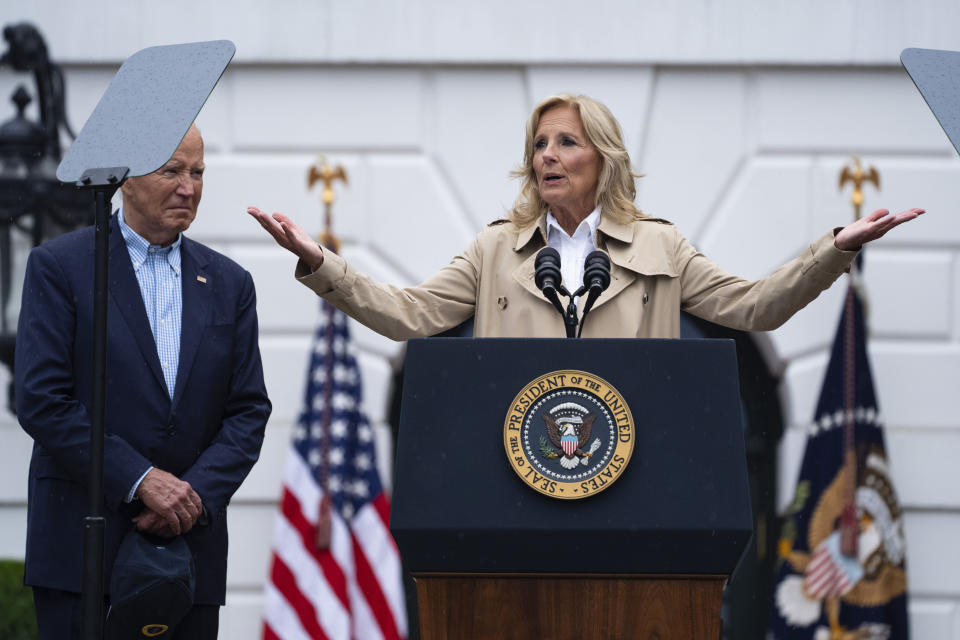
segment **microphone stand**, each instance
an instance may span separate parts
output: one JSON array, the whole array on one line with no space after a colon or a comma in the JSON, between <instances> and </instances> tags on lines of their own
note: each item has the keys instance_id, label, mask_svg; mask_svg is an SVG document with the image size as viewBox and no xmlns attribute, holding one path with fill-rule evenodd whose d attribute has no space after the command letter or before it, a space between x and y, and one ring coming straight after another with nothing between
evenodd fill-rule
<instances>
[{"instance_id":1,"label":"microphone stand","mask_svg":"<svg viewBox=\"0 0 960 640\"><path fill-rule=\"evenodd\" d=\"M577 336L580 338L587 315L602 292L609 287L611 280L609 256L601 250L594 250L586 256L584 263L583 286L578 290L577 295L589 289L589 294L585 304Z\"/></svg>"},{"instance_id":2,"label":"microphone stand","mask_svg":"<svg viewBox=\"0 0 960 640\"><path fill-rule=\"evenodd\" d=\"M582 294L584 288L582 287L571 296L565 289L561 292L569 297L568 305L564 317L564 321L566 332L566 337L569 338L579 337L577 330L578 326L577 313L577 308L575 302L576 297Z\"/></svg>"},{"instance_id":3,"label":"microphone stand","mask_svg":"<svg viewBox=\"0 0 960 640\"><path fill-rule=\"evenodd\" d=\"M585 287L581 287L575 293L571 295L562 284L557 284L556 287L544 287L543 292L546 298L551 301L563 318L567 338L572 338L579 337L578 332L577 307L574 300L585 291ZM565 310L559 299L558 293L568 298L567 306Z\"/></svg>"}]
</instances>

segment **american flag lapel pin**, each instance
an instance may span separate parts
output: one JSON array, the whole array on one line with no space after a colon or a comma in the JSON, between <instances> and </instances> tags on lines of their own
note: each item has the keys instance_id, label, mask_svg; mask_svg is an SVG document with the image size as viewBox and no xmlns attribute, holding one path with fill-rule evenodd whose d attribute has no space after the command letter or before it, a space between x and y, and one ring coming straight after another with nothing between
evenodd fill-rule
<instances>
[{"instance_id":1,"label":"american flag lapel pin","mask_svg":"<svg viewBox=\"0 0 960 640\"><path fill-rule=\"evenodd\" d=\"M203 284L207 284L207 279L206 277L201 275L197 275L196 280L197 278L197 281Z\"/></svg>"}]
</instances>

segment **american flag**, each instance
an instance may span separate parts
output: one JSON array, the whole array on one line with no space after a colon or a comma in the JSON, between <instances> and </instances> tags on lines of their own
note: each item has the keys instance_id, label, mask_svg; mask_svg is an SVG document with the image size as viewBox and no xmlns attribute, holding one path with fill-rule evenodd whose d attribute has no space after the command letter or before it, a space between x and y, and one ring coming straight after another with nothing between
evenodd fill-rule
<instances>
[{"instance_id":1,"label":"american flag","mask_svg":"<svg viewBox=\"0 0 960 640\"><path fill-rule=\"evenodd\" d=\"M346 316L322 300L320 320L314 339L305 394L305 406L294 432L286 466L280 509L276 522L271 569L265 591L264 640L290 640L328 638L365 640L406 638L407 622L399 552L388 529L389 503L377 472L373 430L361 409L361 382Z\"/></svg>"}]
</instances>

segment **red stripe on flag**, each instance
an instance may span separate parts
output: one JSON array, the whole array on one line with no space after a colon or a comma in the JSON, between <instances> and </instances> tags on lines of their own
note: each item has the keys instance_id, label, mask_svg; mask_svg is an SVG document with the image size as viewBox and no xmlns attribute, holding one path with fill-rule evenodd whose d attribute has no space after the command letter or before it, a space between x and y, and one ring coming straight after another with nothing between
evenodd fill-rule
<instances>
[{"instance_id":1,"label":"red stripe on flag","mask_svg":"<svg viewBox=\"0 0 960 640\"><path fill-rule=\"evenodd\" d=\"M387 538L399 557L399 553L395 542L389 529L389 524L390 504L385 492L381 492L372 502L376 511L383 523Z\"/></svg>"},{"instance_id":2,"label":"red stripe on flag","mask_svg":"<svg viewBox=\"0 0 960 640\"><path fill-rule=\"evenodd\" d=\"M279 636L273 631L269 624L265 622L264 625L263 636L263 640L281 640Z\"/></svg>"},{"instance_id":3,"label":"red stripe on flag","mask_svg":"<svg viewBox=\"0 0 960 640\"><path fill-rule=\"evenodd\" d=\"M271 575L271 581L295 611L305 631L314 639L326 640L328 636L324 632L317 619L317 612L313 605L298 588L294 575L278 555L274 554Z\"/></svg>"},{"instance_id":4,"label":"red stripe on flag","mask_svg":"<svg viewBox=\"0 0 960 640\"><path fill-rule=\"evenodd\" d=\"M357 584L373 614L383 635L386 640L400 639L396 622L376 576L373 571L365 554L356 537L351 531Z\"/></svg>"},{"instance_id":5,"label":"red stripe on flag","mask_svg":"<svg viewBox=\"0 0 960 640\"><path fill-rule=\"evenodd\" d=\"M389 530L390 504L385 492L381 492L372 502L375 509L383 523L385 529Z\"/></svg>"},{"instance_id":6,"label":"red stripe on flag","mask_svg":"<svg viewBox=\"0 0 960 640\"><path fill-rule=\"evenodd\" d=\"M347 587L347 579L342 569L329 550L318 551L315 544L316 527L309 523L303 513L299 502L295 495L285 486L281 508L283 517L298 531L302 540L304 547L318 563L328 584L348 614L351 610Z\"/></svg>"}]
</instances>

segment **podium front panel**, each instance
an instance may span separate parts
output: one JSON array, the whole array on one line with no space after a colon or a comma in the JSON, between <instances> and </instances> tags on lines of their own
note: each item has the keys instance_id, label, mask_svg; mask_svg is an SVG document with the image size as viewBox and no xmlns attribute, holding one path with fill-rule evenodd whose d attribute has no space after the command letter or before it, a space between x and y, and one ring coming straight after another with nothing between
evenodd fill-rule
<instances>
[{"instance_id":1,"label":"podium front panel","mask_svg":"<svg viewBox=\"0 0 960 640\"><path fill-rule=\"evenodd\" d=\"M750 538L752 527L735 348L730 340L550 339L494 339L445 338L412 340L408 343L390 527L410 572L694 574L731 574ZM601 492L579 500L561 500L543 495L526 485L511 467L504 449L504 422L516 394L538 376L557 370L581 370L603 378L624 396L634 419L636 437L632 457L619 479Z\"/></svg>"}]
</instances>

